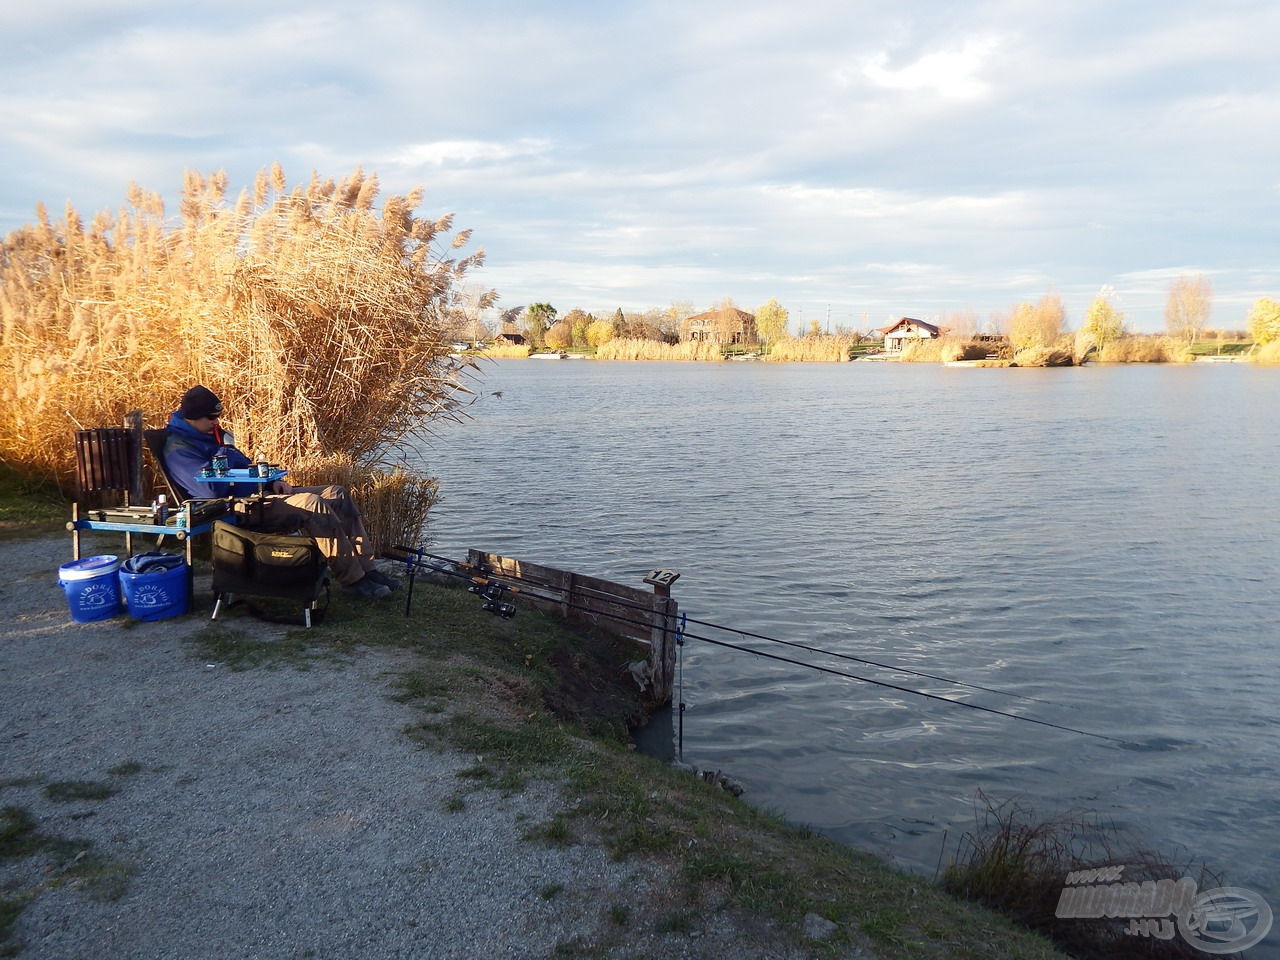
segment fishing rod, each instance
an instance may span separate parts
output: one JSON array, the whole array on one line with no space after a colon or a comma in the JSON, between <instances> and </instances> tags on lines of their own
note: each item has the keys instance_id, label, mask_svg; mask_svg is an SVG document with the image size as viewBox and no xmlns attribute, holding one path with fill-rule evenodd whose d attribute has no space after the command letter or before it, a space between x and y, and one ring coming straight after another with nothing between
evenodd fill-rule
<instances>
[{"instance_id":1,"label":"fishing rod","mask_svg":"<svg viewBox=\"0 0 1280 960\"><path fill-rule=\"evenodd\" d=\"M506 599L506 593L518 594L520 590L486 576L473 576L425 563L421 558L428 557L471 569L477 569L471 565L459 563L450 559L427 553L419 548L409 548L397 545L392 549L404 551L405 557L383 554L389 558L406 564L409 586L406 594L405 617L410 615L416 573L418 569L455 576L470 581L469 592L481 596L484 601L481 609L505 619L514 617L516 610L515 604Z\"/></svg>"},{"instance_id":2,"label":"fishing rod","mask_svg":"<svg viewBox=\"0 0 1280 960\"><path fill-rule=\"evenodd\" d=\"M788 640L688 617L686 622L738 635L766 641L839 659L877 667L920 678L929 679L1016 699L1065 707L1059 702L938 675L880 661L822 648L801 642ZM484 570L487 575L534 584L541 589L568 594L569 589L552 584L537 583L515 574L495 573L482 568L425 552L421 555L466 568ZM585 593L593 593L609 600L610 605L634 610L652 615L652 607L632 603L614 597L605 591L583 584L579 584L575 587ZM396 550L410 550L397 545ZM622 622L636 622L614 617Z\"/></svg>"},{"instance_id":3,"label":"fishing rod","mask_svg":"<svg viewBox=\"0 0 1280 960\"><path fill-rule=\"evenodd\" d=\"M845 679L858 681L929 699L1089 737L1131 746L1140 745L1126 739L1097 733L1034 717L1017 714L868 677L700 635L686 632L683 616L678 633L680 639L691 639L840 677ZM507 576L486 571L484 576L478 577L424 563L414 557L432 557L464 569L483 570L481 567L398 546L394 548L416 555L391 558L435 572L466 579L475 583L489 583L494 576L503 577ZM652 620L644 621L611 615L607 619L647 628L653 628ZM568 601L555 601L566 607L579 610L599 617L599 611ZM958 681L945 681L965 685Z\"/></svg>"},{"instance_id":4,"label":"fishing rod","mask_svg":"<svg viewBox=\"0 0 1280 960\"><path fill-rule=\"evenodd\" d=\"M982 705L955 699L853 674L827 667L718 640L685 633L685 637L779 661L804 667L836 676L865 682L933 700L1044 726L1077 734L1130 746L1141 746L1134 741L1072 727L1033 717L1015 714Z\"/></svg>"}]
</instances>

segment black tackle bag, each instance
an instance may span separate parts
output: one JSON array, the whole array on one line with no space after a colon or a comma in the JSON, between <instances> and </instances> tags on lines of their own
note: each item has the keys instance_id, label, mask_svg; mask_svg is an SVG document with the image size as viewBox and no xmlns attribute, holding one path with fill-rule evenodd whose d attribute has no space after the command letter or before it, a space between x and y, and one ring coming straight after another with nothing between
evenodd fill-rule
<instances>
[{"instance_id":1,"label":"black tackle bag","mask_svg":"<svg viewBox=\"0 0 1280 960\"><path fill-rule=\"evenodd\" d=\"M216 595L230 594L298 600L307 603L317 600L329 577L326 560L311 537L259 532L219 521L214 524L212 535L213 589Z\"/></svg>"}]
</instances>

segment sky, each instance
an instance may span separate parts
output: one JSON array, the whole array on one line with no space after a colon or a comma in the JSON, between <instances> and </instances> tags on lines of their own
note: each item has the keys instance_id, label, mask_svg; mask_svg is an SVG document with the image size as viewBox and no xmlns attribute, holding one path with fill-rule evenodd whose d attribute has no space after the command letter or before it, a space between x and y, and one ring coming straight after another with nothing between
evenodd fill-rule
<instances>
[{"instance_id":1,"label":"sky","mask_svg":"<svg viewBox=\"0 0 1280 960\"><path fill-rule=\"evenodd\" d=\"M234 192L278 160L292 183L364 170L378 174L385 194L425 187L422 215L453 213L487 257L474 280L498 291L502 308L547 301L560 310L640 310L684 302L704 310L729 297L748 310L774 297L789 310L793 328L813 322L867 330L905 315L930 320L967 312L981 323L1052 291L1062 297L1072 327L1104 287L1134 330L1162 330L1168 285L1181 274L1205 274L1215 289L1210 327L1240 328L1254 299L1280 296L1280 71L1275 67L1280 5L1273 0L1003 0L963 2L833 0L636 2L273 2L142 0L0 0L0 234L33 220L39 202L58 215L69 200L82 214L122 205L130 180L166 196L173 213L185 170L227 171Z\"/></svg>"}]
</instances>

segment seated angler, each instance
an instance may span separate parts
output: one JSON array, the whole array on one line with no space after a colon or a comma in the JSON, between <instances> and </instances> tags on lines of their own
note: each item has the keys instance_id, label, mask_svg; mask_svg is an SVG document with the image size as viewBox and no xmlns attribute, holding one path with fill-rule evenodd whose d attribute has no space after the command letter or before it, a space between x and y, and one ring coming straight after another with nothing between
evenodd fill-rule
<instances>
[{"instance_id":1,"label":"seated angler","mask_svg":"<svg viewBox=\"0 0 1280 960\"><path fill-rule=\"evenodd\" d=\"M263 520L273 527L295 526L311 536L327 559L332 572L348 592L365 599L383 598L399 586L398 581L377 571L361 515L346 489L340 486L293 487L282 479L272 482L263 503ZM220 449L225 449L230 469L248 468L250 459L233 446L231 435L221 429L222 404L217 396L199 384L183 394L180 408L170 415L163 455L167 471L192 499L257 494L259 485L197 480L199 473Z\"/></svg>"}]
</instances>

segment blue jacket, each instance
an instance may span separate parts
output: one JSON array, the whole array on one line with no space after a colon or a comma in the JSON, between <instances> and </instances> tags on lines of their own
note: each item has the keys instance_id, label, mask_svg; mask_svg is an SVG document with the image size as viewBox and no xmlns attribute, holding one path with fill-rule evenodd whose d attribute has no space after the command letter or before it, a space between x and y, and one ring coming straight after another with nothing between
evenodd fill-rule
<instances>
[{"instance_id":1,"label":"blue jacket","mask_svg":"<svg viewBox=\"0 0 1280 960\"><path fill-rule=\"evenodd\" d=\"M225 447L228 455L228 466L234 470L249 467L249 458L233 446L230 434L224 435L221 441L215 436L202 433L191 426L176 410L170 417L167 426L168 431L163 451L165 466L172 479L188 493L189 498L210 498L228 496L248 496L259 491L259 484L216 482L202 482L197 479L200 470L207 465L219 448Z\"/></svg>"}]
</instances>

